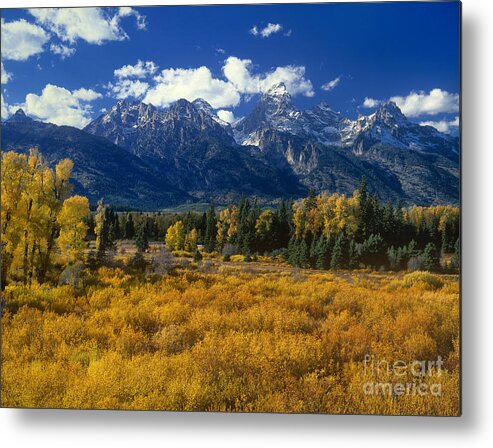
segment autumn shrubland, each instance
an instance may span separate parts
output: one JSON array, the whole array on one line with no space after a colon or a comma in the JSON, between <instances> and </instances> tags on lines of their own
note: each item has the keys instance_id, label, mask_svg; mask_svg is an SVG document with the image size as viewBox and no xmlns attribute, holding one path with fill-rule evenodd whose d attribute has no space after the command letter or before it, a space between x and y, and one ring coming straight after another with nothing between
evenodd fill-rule
<instances>
[{"instance_id":1,"label":"autumn shrubland","mask_svg":"<svg viewBox=\"0 0 493 448\"><path fill-rule=\"evenodd\" d=\"M211 206L206 214L171 215L114 212L101 202L93 213L86 198L72 195L69 181L72 163L64 160L52 170L34 150L28 157L11 152L2 155L2 405L9 407L128 409L257 412L298 412L436 415L459 414L459 356L458 209L451 207L379 207L377 199L357 191L352 199L337 195L311 196L294 204L283 202L277 211L263 210L246 200L217 212Z\"/></svg>"},{"instance_id":2,"label":"autumn shrubland","mask_svg":"<svg viewBox=\"0 0 493 448\"><path fill-rule=\"evenodd\" d=\"M10 285L4 291L2 399L5 406L41 407L287 412L361 413L457 415L458 411L458 335L459 310L457 277L449 276L413 281L404 275L349 272L339 274L304 272L295 277L289 270L249 274L220 268L214 274L178 270L172 275L140 281L118 269L101 268L94 274L93 283L84 295L77 295L71 286L47 287ZM441 395L365 395L364 383L376 380L364 365L364 357L369 354L386 361L435 360L439 355L445 361L440 376L406 376L406 382L441 382ZM380 377L392 382L403 380L383 370Z\"/></svg>"}]
</instances>

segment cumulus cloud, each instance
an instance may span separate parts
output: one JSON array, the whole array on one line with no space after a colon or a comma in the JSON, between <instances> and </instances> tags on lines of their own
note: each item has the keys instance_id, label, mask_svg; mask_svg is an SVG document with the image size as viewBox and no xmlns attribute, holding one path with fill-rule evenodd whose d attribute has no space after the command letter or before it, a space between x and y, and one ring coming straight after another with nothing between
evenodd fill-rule
<instances>
[{"instance_id":1,"label":"cumulus cloud","mask_svg":"<svg viewBox=\"0 0 493 448\"><path fill-rule=\"evenodd\" d=\"M450 121L446 120L434 121L424 121L420 123L420 125L425 126L431 126L438 130L439 131L445 133L450 133L460 126L458 115L454 118L455 119Z\"/></svg>"},{"instance_id":2,"label":"cumulus cloud","mask_svg":"<svg viewBox=\"0 0 493 448\"><path fill-rule=\"evenodd\" d=\"M6 23L3 18L1 21L1 36L2 58L19 61L23 61L34 55L44 52L43 46L49 39L48 33L40 27L30 23L23 19Z\"/></svg>"},{"instance_id":3,"label":"cumulus cloud","mask_svg":"<svg viewBox=\"0 0 493 448\"><path fill-rule=\"evenodd\" d=\"M395 102L397 105L406 116L413 117L424 115L435 115L441 113L453 113L459 111L459 95L437 88L436 88L427 93L423 91L417 92L412 92L408 95L404 97L400 96L391 97L390 100Z\"/></svg>"},{"instance_id":4,"label":"cumulus cloud","mask_svg":"<svg viewBox=\"0 0 493 448\"><path fill-rule=\"evenodd\" d=\"M23 109L25 113L33 117L42 121L49 122L59 125L67 125L81 128L88 124L91 120L92 106L88 103L102 96L101 94L90 89L81 88L73 91L47 83L40 96L30 92L26 97L24 103L9 107L9 111L13 112L19 108Z\"/></svg>"},{"instance_id":5,"label":"cumulus cloud","mask_svg":"<svg viewBox=\"0 0 493 448\"><path fill-rule=\"evenodd\" d=\"M126 65L118 69L114 70L114 75L118 78L144 78L153 75L157 71L158 67L154 62L150 61L144 61L139 60L135 65Z\"/></svg>"},{"instance_id":6,"label":"cumulus cloud","mask_svg":"<svg viewBox=\"0 0 493 448\"><path fill-rule=\"evenodd\" d=\"M80 100L88 102L93 101L97 99L102 98L102 94L91 89L79 88L81 89L76 90L72 92L74 97Z\"/></svg>"},{"instance_id":7,"label":"cumulus cloud","mask_svg":"<svg viewBox=\"0 0 493 448\"><path fill-rule=\"evenodd\" d=\"M217 112L217 116L223 121L231 124L239 120L235 117L233 112L228 110L218 110Z\"/></svg>"},{"instance_id":8,"label":"cumulus cloud","mask_svg":"<svg viewBox=\"0 0 493 448\"><path fill-rule=\"evenodd\" d=\"M253 74L253 64L251 60L244 60L234 57L229 57L224 63L222 69L224 77L215 77L209 68L204 66L196 68L174 68L164 69L156 75L152 76L157 70L157 65L151 61L144 62L139 60L135 65L126 65L114 71L116 80L106 86L113 96L119 99L130 97L141 99L158 107L165 107L177 100L182 98L192 101L198 98L202 98L211 104L214 109L233 107L238 105L244 95L251 95L266 92L274 85L283 82L289 92L294 95L314 96L312 82L305 78L305 68L301 66L290 66L278 67L268 72L257 74Z\"/></svg>"},{"instance_id":9,"label":"cumulus cloud","mask_svg":"<svg viewBox=\"0 0 493 448\"><path fill-rule=\"evenodd\" d=\"M326 91L330 91L337 87L339 85L340 81L340 77L338 77L326 83L321 86L321 89Z\"/></svg>"},{"instance_id":10,"label":"cumulus cloud","mask_svg":"<svg viewBox=\"0 0 493 448\"><path fill-rule=\"evenodd\" d=\"M92 7L94 8L49 8L33 9L29 10L30 14L35 18L38 23L51 30L61 39L72 44L79 40L83 40L91 44L95 44L100 45L107 41L115 41L127 39L128 36L121 26L121 22L122 18L130 15L136 16L139 29L145 28L145 22L138 12L130 8L119 8L115 14L112 9Z\"/></svg>"},{"instance_id":11,"label":"cumulus cloud","mask_svg":"<svg viewBox=\"0 0 493 448\"><path fill-rule=\"evenodd\" d=\"M240 59L236 57L229 57L225 62L223 69L223 73L230 83L241 93L249 94L262 93L267 91L274 85L283 82L286 86L289 92L293 95L299 94L310 97L314 95L313 86L310 80L305 79L305 67L301 66L291 66L278 67L271 71L266 73L255 75L252 74L253 64L251 60L247 59Z\"/></svg>"},{"instance_id":12,"label":"cumulus cloud","mask_svg":"<svg viewBox=\"0 0 493 448\"><path fill-rule=\"evenodd\" d=\"M365 97L363 104L363 107L368 108L374 108L382 104L382 101L368 97Z\"/></svg>"},{"instance_id":13,"label":"cumulus cloud","mask_svg":"<svg viewBox=\"0 0 493 448\"><path fill-rule=\"evenodd\" d=\"M52 43L50 46L50 51L54 54L59 55L61 59L65 59L66 58L74 55L76 51L77 50L73 47L69 47L62 44L58 44Z\"/></svg>"},{"instance_id":14,"label":"cumulus cloud","mask_svg":"<svg viewBox=\"0 0 493 448\"><path fill-rule=\"evenodd\" d=\"M441 89L436 88L427 93L423 91L413 92L406 96L393 96L388 100L395 102L404 114L409 117L416 117L426 115L434 115L442 113L457 113L459 110L459 95L455 93L451 93ZM366 97L363 103L363 107L373 108L385 102L385 101L375 99Z\"/></svg>"},{"instance_id":15,"label":"cumulus cloud","mask_svg":"<svg viewBox=\"0 0 493 448\"><path fill-rule=\"evenodd\" d=\"M273 34L280 32L282 30L282 26L283 25L279 24L268 23L264 28L258 28L256 25L252 27L249 31L253 36L260 36L264 38L266 38L272 35ZM290 36L290 31L289 34Z\"/></svg>"},{"instance_id":16,"label":"cumulus cloud","mask_svg":"<svg viewBox=\"0 0 493 448\"><path fill-rule=\"evenodd\" d=\"M149 89L149 83L142 81L138 80L126 79L119 79L115 84L109 83L107 87L111 92L115 98L120 99L125 99L131 97L138 99L140 99L146 94Z\"/></svg>"},{"instance_id":17,"label":"cumulus cloud","mask_svg":"<svg viewBox=\"0 0 493 448\"><path fill-rule=\"evenodd\" d=\"M150 88L143 101L159 107L164 107L177 100L183 98L191 101L197 98L202 98L211 104L212 107L217 108L235 106L240 103L240 96L237 90L231 83L213 77L211 72L207 67L203 66L202 67L189 69L164 69L159 75L154 78L156 85Z\"/></svg>"},{"instance_id":18,"label":"cumulus cloud","mask_svg":"<svg viewBox=\"0 0 493 448\"><path fill-rule=\"evenodd\" d=\"M10 79L11 81L12 77L11 73L7 72L4 67L3 62L1 62L1 74L0 76L1 80L1 84L7 84Z\"/></svg>"}]
</instances>

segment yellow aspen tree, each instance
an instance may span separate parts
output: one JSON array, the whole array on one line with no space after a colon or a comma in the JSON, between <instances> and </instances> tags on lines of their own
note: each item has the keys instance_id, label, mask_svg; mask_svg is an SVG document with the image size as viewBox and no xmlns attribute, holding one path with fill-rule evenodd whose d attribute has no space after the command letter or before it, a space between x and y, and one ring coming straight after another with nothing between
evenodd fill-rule
<instances>
[{"instance_id":1,"label":"yellow aspen tree","mask_svg":"<svg viewBox=\"0 0 493 448\"><path fill-rule=\"evenodd\" d=\"M217 223L217 240L221 246L227 242L232 240L236 235L238 231L238 208L234 206L225 209L220 212Z\"/></svg>"},{"instance_id":2,"label":"yellow aspen tree","mask_svg":"<svg viewBox=\"0 0 493 448\"><path fill-rule=\"evenodd\" d=\"M256 230L256 234L262 239L268 238L269 234L271 231L274 219L274 213L270 210L264 210L260 215L256 222L255 226Z\"/></svg>"},{"instance_id":3,"label":"yellow aspen tree","mask_svg":"<svg viewBox=\"0 0 493 448\"><path fill-rule=\"evenodd\" d=\"M53 251L56 246L55 238L58 232L58 225L57 218L62 208L63 201L69 197L73 187L70 183L70 178L73 167L73 162L69 159L64 159L57 164L54 170L44 168L43 184L42 188L44 191L43 195L44 199L42 207L43 211L41 218L43 223L42 226L45 232L44 236L46 243L39 246L39 249L44 249L39 251L38 281L43 282L50 267Z\"/></svg>"},{"instance_id":4,"label":"yellow aspen tree","mask_svg":"<svg viewBox=\"0 0 493 448\"><path fill-rule=\"evenodd\" d=\"M65 200L57 219L60 229L60 233L57 241L64 261L72 263L83 258L83 251L86 246L85 238L87 233L88 227L85 220L89 213L89 202L87 198L82 196L74 196Z\"/></svg>"},{"instance_id":5,"label":"yellow aspen tree","mask_svg":"<svg viewBox=\"0 0 493 448\"><path fill-rule=\"evenodd\" d=\"M2 265L1 278L3 287L9 275L12 263L14 259L14 254L20 243L22 235L22 230L20 224L20 207L21 201L26 184L27 162L27 156L10 151L2 154L1 187L1 230L2 252Z\"/></svg>"},{"instance_id":6,"label":"yellow aspen tree","mask_svg":"<svg viewBox=\"0 0 493 448\"><path fill-rule=\"evenodd\" d=\"M182 250L184 249L185 239L185 234L184 223L181 221L177 221L174 226L175 228L176 242L175 246L175 250Z\"/></svg>"},{"instance_id":7,"label":"yellow aspen tree","mask_svg":"<svg viewBox=\"0 0 493 448\"><path fill-rule=\"evenodd\" d=\"M171 251L175 250L176 240L176 234L174 225L171 225L167 230L166 236L165 239L165 244L167 248Z\"/></svg>"},{"instance_id":8,"label":"yellow aspen tree","mask_svg":"<svg viewBox=\"0 0 493 448\"><path fill-rule=\"evenodd\" d=\"M185 236L184 225L182 221L177 221L175 224L169 227L166 236L166 247L170 250L183 250L185 245Z\"/></svg>"},{"instance_id":9,"label":"yellow aspen tree","mask_svg":"<svg viewBox=\"0 0 493 448\"><path fill-rule=\"evenodd\" d=\"M95 219L95 226L96 244L96 248L99 252L103 252L106 250L107 242L107 233L106 212L106 208L101 200L99 200L96 212Z\"/></svg>"},{"instance_id":10,"label":"yellow aspen tree","mask_svg":"<svg viewBox=\"0 0 493 448\"><path fill-rule=\"evenodd\" d=\"M196 228L194 228L186 235L185 242L185 250L191 252L195 251L197 247L198 237L198 233Z\"/></svg>"},{"instance_id":11,"label":"yellow aspen tree","mask_svg":"<svg viewBox=\"0 0 493 448\"><path fill-rule=\"evenodd\" d=\"M58 228L57 217L63 202L70 194L71 188L69 181L73 163L67 159L60 162L54 170L49 168L38 151L33 148L28 156L10 152L2 155L2 263L2 278L4 282L11 274L29 284L36 277L38 281L43 282L49 270Z\"/></svg>"}]
</instances>

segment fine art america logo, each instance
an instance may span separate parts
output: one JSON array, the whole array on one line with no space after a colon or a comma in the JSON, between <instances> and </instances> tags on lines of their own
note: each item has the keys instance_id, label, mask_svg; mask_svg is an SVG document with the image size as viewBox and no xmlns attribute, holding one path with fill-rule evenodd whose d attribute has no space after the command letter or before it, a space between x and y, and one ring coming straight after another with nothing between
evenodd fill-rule
<instances>
[{"instance_id":1,"label":"fine art america logo","mask_svg":"<svg viewBox=\"0 0 493 448\"><path fill-rule=\"evenodd\" d=\"M436 360L416 360L409 362L398 360L391 362L384 359L376 359L375 356L366 354L364 358L364 375L372 379L363 384L363 390L366 395L396 396L413 395L425 396L429 395L434 396L441 396L442 390L441 383L436 381L441 375L443 363L441 356L438 356Z\"/></svg>"}]
</instances>

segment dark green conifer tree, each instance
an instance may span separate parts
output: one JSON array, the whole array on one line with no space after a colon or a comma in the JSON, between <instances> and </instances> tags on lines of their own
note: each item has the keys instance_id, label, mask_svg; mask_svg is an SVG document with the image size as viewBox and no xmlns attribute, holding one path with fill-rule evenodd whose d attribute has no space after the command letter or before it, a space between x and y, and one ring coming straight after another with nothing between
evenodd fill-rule
<instances>
[{"instance_id":1,"label":"dark green conifer tree","mask_svg":"<svg viewBox=\"0 0 493 448\"><path fill-rule=\"evenodd\" d=\"M194 253L193 261L198 262L202 260L203 258L202 254L197 248Z\"/></svg>"},{"instance_id":2,"label":"dark green conifer tree","mask_svg":"<svg viewBox=\"0 0 493 448\"><path fill-rule=\"evenodd\" d=\"M138 228L135 237L135 244L138 252L140 253L144 253L149 247L149 245L147 235L146 227L145 223L141 223L141 224Z\"/></svg>"},{"instance_id":3,"label":"dark green conifer tree","mask_svg":"<svg viewBox=\"0 0 493 448\"><path fill-rule=\"evenodd\" d=\"M217 225L217 220L214 206L215 205L211 204L206 214L206 220L204 242L206 252L210 252L214 251L216 245Z\"/></svg>"},{"instance_id":4,"label":"dark green conifer tree","mask_svg":"<svg viewBox=\"0 0 493 448\"><path fill-rule=\"evenodd\" d=\"M348 252L347 239L342 232L337 238L333 247L330 266L332 270L342 269L347 267L347 258Z\"/></svg>"},{"instance_id":5,"label":"dark green conifer tree","mask_svg":"<svg viewBox=\"0 0 493 448\"><path fill-rule=\"evenodd\" d=\"M322 234L318 240L316 245L315 252L315 267L320 270L327 270L330 266L330 254L328 250L329 248L328 241Z\"/></svg>"},{"instance_id":6,"label":"dark green conifer tree","mask_svg":"<svg viewBox=\"0 0 493 448\"><path fill-rule=\"evenodd\" d=\"M348 250L348 265L349 269L357 269L359 266L359 254L356 242L354 239L351 239Z\"/></svg>"},{"instance_id":7,"label":"dark green conifer tree","mask_svg":"<svg viewBox=\"0 0 493 448\"><path fill-rule=\"evenodd\" d=\"M440 258L439 253L435 244L433 243L428 243L425 248L423 252L423 269L430 271L436 271L440 270Z\"/></svg>"},{"instance_id":8,"label":"dark green conifer tree","mask_svg":"<svg viewBox=\"0 0 493 448\"><path fill-rule=\"evenodd\" d=\"M127 219L125 225L124 234L124 238L129 240L134 239L135 233L135 229L134 224L133 217L131 213L127 213Z\"/></svg>"},{"instance_id":9,"label":"dark green conifer tree","mask_svg":"<svg viewBox=\"0 0 493 448\"><path fill-rule=\"evenodd\" d=\"M303 238L298 246L298 261L297 265L304 268L309 266L309 249L307 243L305 239L304 240Z\"/></svg>"}]
</instances>

